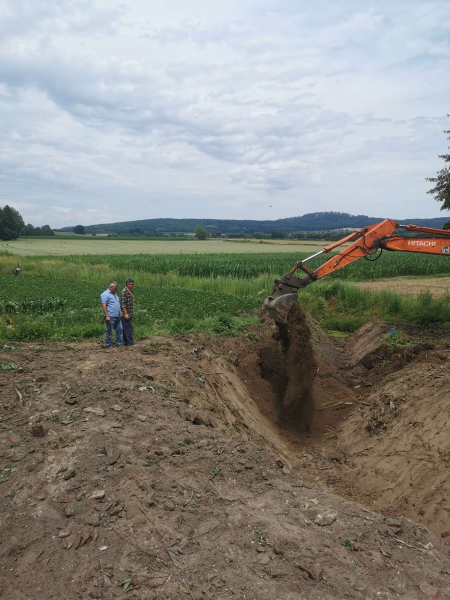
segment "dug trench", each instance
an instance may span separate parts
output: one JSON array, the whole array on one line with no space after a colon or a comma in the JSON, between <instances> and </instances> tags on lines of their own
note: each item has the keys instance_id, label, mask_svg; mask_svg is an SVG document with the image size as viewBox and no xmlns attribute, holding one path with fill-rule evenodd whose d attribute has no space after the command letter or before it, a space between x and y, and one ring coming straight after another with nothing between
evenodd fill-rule
<instances>
[{"instance_id":1,"label":"dug trench","mask_svg":"<svg viewBox=\"0 0 450 600\"><path fill-rule=\"evenodd\" d=\"M449 410L449 340L445 332L404 331L401 345L385 338L390 328L382 323L369 324L348 339L330 339L317 325L295 310L286 336L280 340L270 322L235 339L193 335L146 339L129 348L107 352L94 342L67 344L16 344L0 348L0 553L1 575L0 596L7 598L126 598L305 599L450 597L450 584L448 530L449 511L447 473L450 444L445 433Z\"/></svg>"},{"instance_id":2,"label":"dug trench","mask_svg":"<svg viewBox=\"0 0 450 600\"><path fill-rule=\"evenodd\" d=\"M297 468L302 467L330 490L389 516L406 516L424 525L450 544L450 484L447 477L450 464L450 440L447 435L450 418L450 384L449 380L450 334L445 330L404 327L398 333L401 339L392 338L391 326L381 322L367 324L354 335L344 339L329 337L295 305L291 311L289 326L281 326L279 332L271 335L278 343L262 342L255 356L246 356L244 378L250 382L249 391L260 388L253 397L262 413L274 423L276 430L275 446L279 438L289 444L288 461ZM261 385L261 379L270 385L270 394Z\"/></svg>"}]
</instances>

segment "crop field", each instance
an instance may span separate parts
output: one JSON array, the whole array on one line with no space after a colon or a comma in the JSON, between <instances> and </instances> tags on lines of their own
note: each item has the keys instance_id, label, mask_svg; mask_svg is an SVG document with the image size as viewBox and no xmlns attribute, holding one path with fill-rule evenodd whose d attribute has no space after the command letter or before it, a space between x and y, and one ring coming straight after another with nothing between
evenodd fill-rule
<instances>
[{"instance_id":1,"label":"crop field","mask_svg":"<svg viewBox=\"0 0 450 600\"><path fill-rule=\"evenodd\" d=\"M0 335L1 339L17 339L25 341L80 339L100 336L104 330L99 295L106 287L86 282L73 283L69 280L59 279L3 277L0 305L1 326ZM194 290L140 287L136 292L136 312L137 336L160 333L181 333L200 330L224 334L240 326L240 322L253 322L255 318L248 318L248 313L254 310L259 303L255 298L241 298L228 294ZM241 316L247 313L247 319Z\"/></svg>"},{"instance_id":2,"label":"crop field","mask_svg":"<svg viewBox=\"0 0 450 600\"><path fill-rule=\"evenodd\" d=\"M98 296L112 279L122 284L131 275L136 281L136 338L155 334L199 332L207 332L223 335L235 335L258 323L257 308L273 288L273 279L285 273L298 261L308 256L311 252L282 252L265 252L257 255L249 253L171 254L108 254L53 256L16 256L5 252L0 254L0 339L32 341L101 338L104 328ZM386 319L409 323L450 325L450 297L446 294L434 299L424 287L416 299L389 291L354 287L351 282L367 282L402 276L421 277L424 283L429 276L446 278L450 276L450 260L446 257L384 252L378 261L373 262L362 259L302 291L299 296L301 304L328 330L349 332L355 330L369 319ZM20 277L13 277L12 273L19 260L22 269ZM308 264L313 268L327 258L319 257ZM247 244L229 244L246 248Z\"/></svg>"},{"instance_id":3,"label":"crop field","mask_svg":"<svg viewBox=\"0 0 450 600\"><path fill-rule=\"evenodd\" d=\"M141 285L176 285L180 287L190 287L199 285L198 279L228 280L231 289L219 290L236 293L234 284L238 281L244 284L244 294L248 293L260 284L258 278L271 285L274 278L290 270L295 263L309 256L311 252L299 251L292 252L292 245L289 253L267 252L257 254L155 254L151 255L139 254L130 255L108 254L32 257L17 257L6 253L0 254L0 274L10 274L19 261L21 266L23 276L39 276L105 283L110 279L125 280L128 276L138 277ZM376 281L384 278L406 276L424 277L433 276L450 276L450 257L408 253L384 252L378 260L372 261L362 259L332 274L329 278L353 281ZM308 263L309 268L315 268L331 255L322 255Z\"/></svg>"},{"instance_id":4,"label":"crop field","mask_svg":"<svg viewBox=\"0 0 450 600\"><path fill-rule=\"evenodd\" d=\"M64 256L77 254L82 255L95 255L120 254L127 255L143 254L147 255L156 254L214 254L218 253L241 254L257 254L267 252L269 247L271 252L292 252L293 246L298 247L299 251L315 253L327 243L322 241L279 241L238 241L215 239L201 241L195 240L171 240L165 241L141 239L137 240L116 240L108 238L90 238L84 239L31 239L23 238L11 241L0 241L0 250L8 251L19 256Z\"/></svg>"}]
</instances>

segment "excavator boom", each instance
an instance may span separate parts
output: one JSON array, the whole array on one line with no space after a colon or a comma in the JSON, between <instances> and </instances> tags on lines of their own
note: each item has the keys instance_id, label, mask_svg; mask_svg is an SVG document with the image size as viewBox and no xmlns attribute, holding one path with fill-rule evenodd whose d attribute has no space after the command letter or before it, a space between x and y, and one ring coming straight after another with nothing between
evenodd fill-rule
<instances>
[{"instance_id":1,"label":"excavator boom","mask_svg":"<svg viewBox=\"0 0 450 600\"><path fill-rule=\"evenodd\" d=\"M340 240L325 247L319 252L295 264L293 268L279 279L275 280L275 287L271 295L267 297L264 304L275 322L279 324L287 324L290 308L297 300L297 295L299 290L361 258L374 255L381 250L413 252L444 255L450 256L450 231L446 230L434 229L412 225L401 226L397 221L387 219L379 223L358 230ZM304 264L319 255L331 252L343 244L347 245L314 270L308 269ZM425 233L429 237L401 236L395 233L400 227L408 231ZM305 276L301 278L295 275L298 270L304 271Z\"/></svg>"}]
</instances>

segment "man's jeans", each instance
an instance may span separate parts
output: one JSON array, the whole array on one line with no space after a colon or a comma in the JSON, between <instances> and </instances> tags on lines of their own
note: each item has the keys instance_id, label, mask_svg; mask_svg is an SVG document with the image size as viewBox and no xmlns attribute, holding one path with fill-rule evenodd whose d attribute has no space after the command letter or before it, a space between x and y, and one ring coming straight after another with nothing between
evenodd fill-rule
<instances>
[{"instance_id":1,"label":"man's jeans","mask_svg":"<svg viewBox=\"0 0 450 600\"><path fill-rule=\"evenodd\" d=\"M112 332L114 328L116 334L115 341L117 346L122 346L122 326L120 317L111 317L109 322L105 318L106 326L106 346L111 348L112 344Z\"/></svg>"},{"instance_id":2,"label":"man's jeans","mask_svg":"<svg viewBox=\"0 0 450 600\"><path fill-rule=\"evenodd\" d=\"M122 317L121 319L123 331L123 340L124 346L129 346L134 345L133 336L133 326L131 317L128 321L125 317Z\"/></svg>"}]
</instances>

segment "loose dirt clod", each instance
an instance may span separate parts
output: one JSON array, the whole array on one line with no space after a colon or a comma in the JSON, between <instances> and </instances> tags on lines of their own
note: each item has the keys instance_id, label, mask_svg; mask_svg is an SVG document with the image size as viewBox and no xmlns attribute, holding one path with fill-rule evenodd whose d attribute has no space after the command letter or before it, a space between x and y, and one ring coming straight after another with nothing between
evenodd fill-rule
<instances>
[{"instance_id":1,"label":"loose dirt clod","mask_svg":"<svg viewBox=\"0 0 450 600\"><path fill-rule=\"evenodd\" d=\"M107 440L104 447L108 460L109 465L114 465L120 457L122 451L118 447L117 441L113 440Z\"/></svg>"},{"instance_id":2,"label":"loose dirt clod","mask_svg":"<svg viewBox=\"0 0 450 600\"><path fill-rule=\"evenodd\" d=\"M32 435L35 437L42 437L45 435L45 431L43 425L39 423L32 425Z\"/></svg>"},{"instance_id":3,"label":"loose dirt clod","mask_svg":"<svg viewBox=\"0 0 450 600\"><path fill-rule=\"evenodd\" d=\"M86 407L88 408L83 408L83 412L93 414L95 415L104 417L105 416L105 412L102 408L96 407Z\"/></svg>"}]
</instances>

